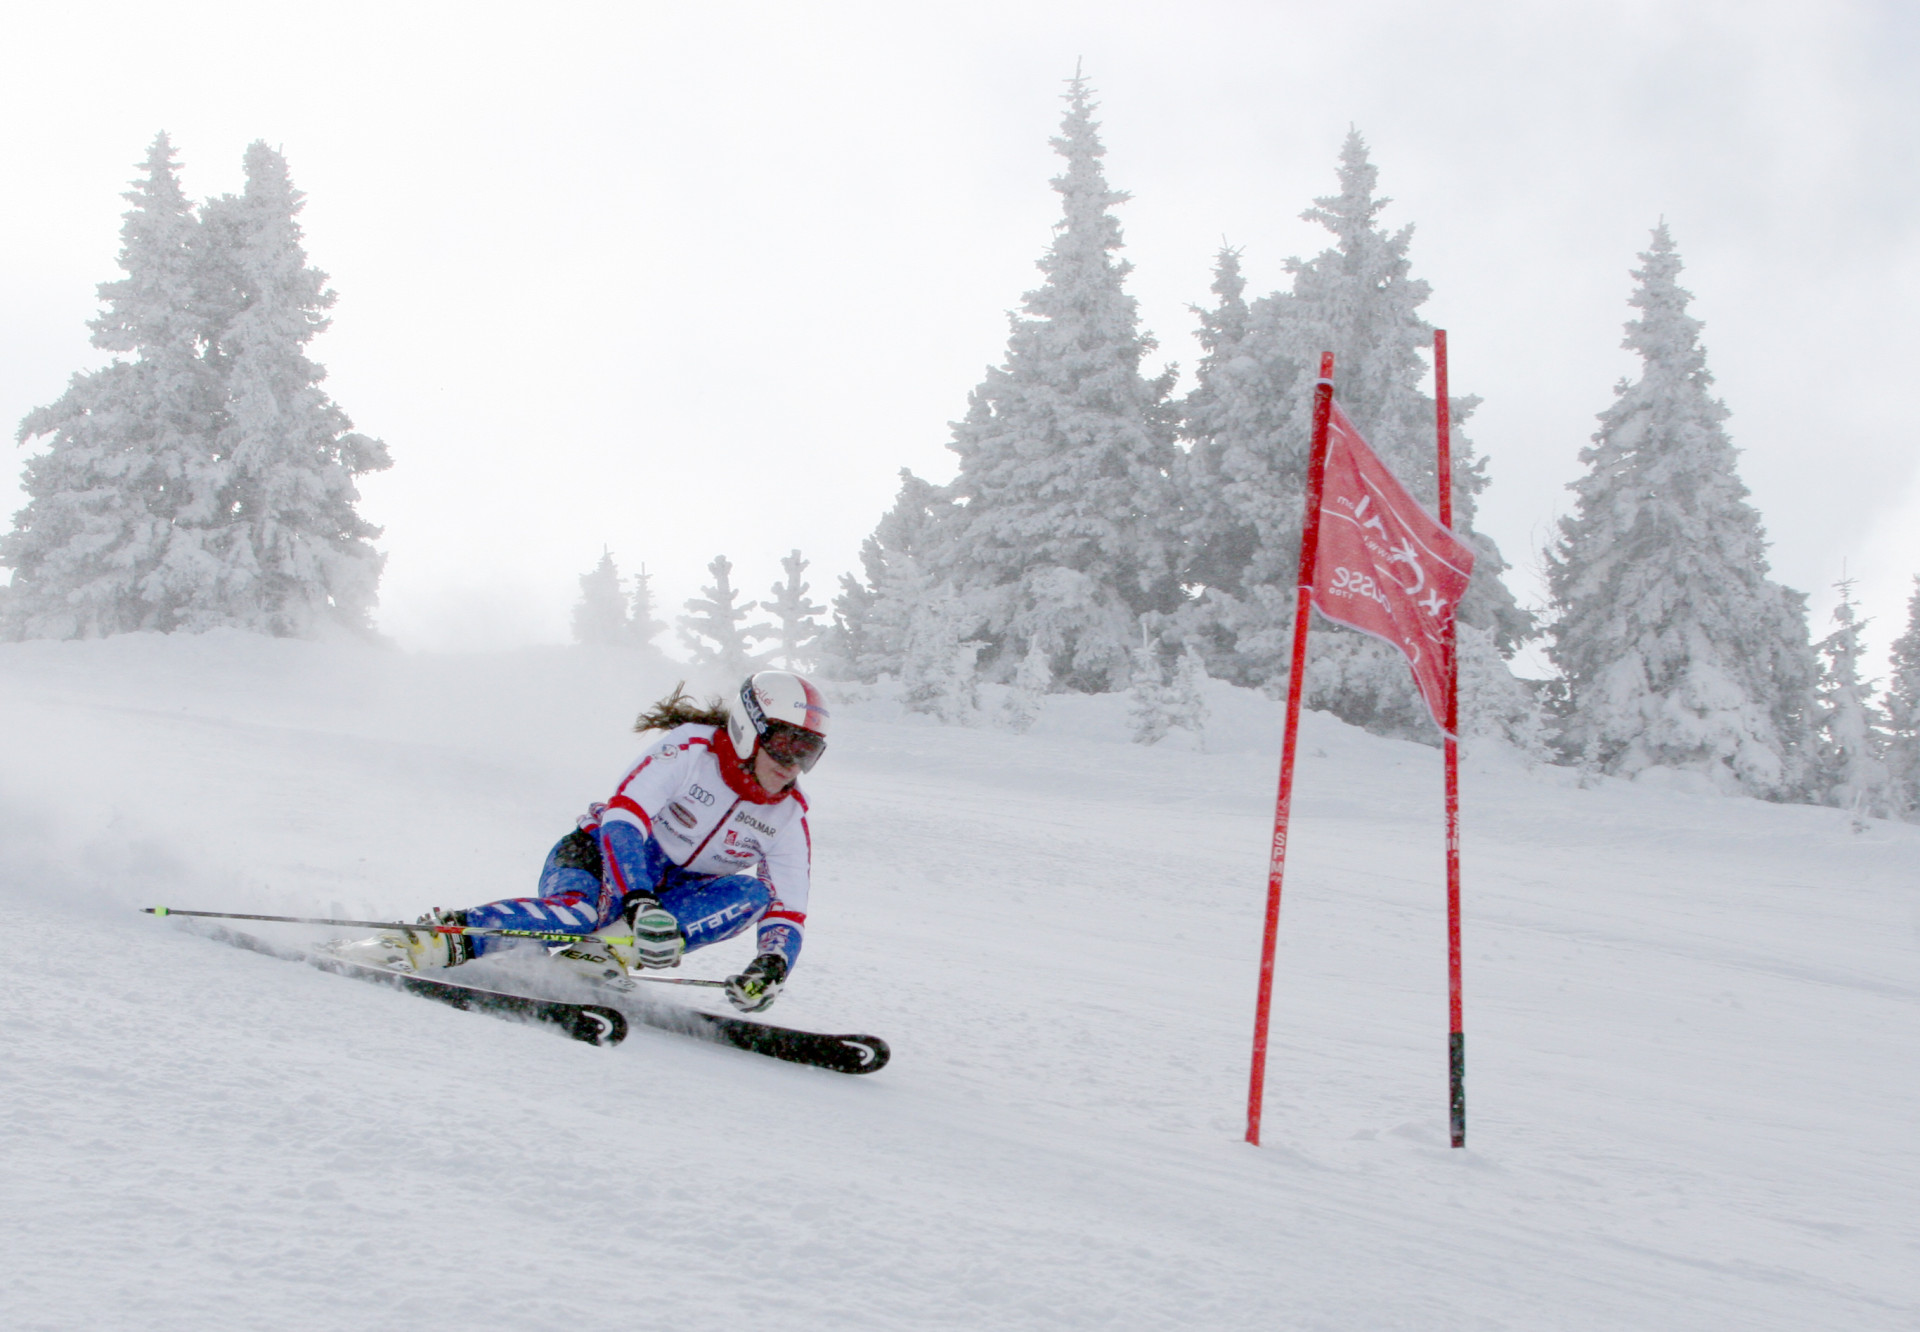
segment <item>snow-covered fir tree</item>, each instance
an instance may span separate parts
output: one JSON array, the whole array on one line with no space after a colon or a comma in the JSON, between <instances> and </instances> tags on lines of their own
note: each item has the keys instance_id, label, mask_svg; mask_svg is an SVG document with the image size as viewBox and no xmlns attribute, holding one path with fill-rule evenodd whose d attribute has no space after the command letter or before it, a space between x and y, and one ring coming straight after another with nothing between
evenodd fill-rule
<instances>
[{"instance_id":1,"label":"snow-covered fir tree","mask_svg":"<svg viewBox=\"0 0 1920 1332\"><path fill-rule=\"evenodd\" d=\"M281 636L309 636L329 626L367 632L383 558L370 543L381 531L358 515L356 476L392 465L384 443L353 431L351 421L320 387L326 370L305 355L306 345L331 323L324 313L337 300L324 273L308 265L298 220L305 196L292 186L283 155L256 140L246 151L244 193L210 201L201 214L208 238L206 305L211 357L224 382L226 409L213 445L219 476L220 525L200 547L207 558L182 615L182 628L199 629L227 624Z\"/></svg>"},{"instance_id":2,"label":"snow-covered fir tree","mask_svg":"<svg viewBox=\"0 0 1920 1332\"><path fill-rule=\"evenodd\" d=\"M1205 751L1205 728L1209 713L1205 695L1205 685L1208 678L1202 653L1192 644L1186 644L1175 665L1170 686L1170 720L1174 726L1192 732L1201 751Z\"/></svg>"},{"instance_id":3,"label":"snow-covered fir tree","mask_svg":"<svg viewBox=\"0 0 1920 1332\"><path fill-rule=\"evenodd\" d=\"M894 505L880 520L873 534L863 542L860 556L864 578L842 574L840 594L835 598L833 622L824 635L821 654L829 671L841 678L871 682L883 675L899 676L903 665L909 621L926 596L929 583L923 565L935 533L952 513L952 501L944 489L901 469L901 486Z\"/></svg>"},{"instance_id":4,"label":"snow-covered fir tree","mask_svg":"<svg viewBox=\"0 0 1920 1332\"><path fill-rule=\"evenodd\" d=\"M1357 131L1342 146L1337 194L1320 198L1302 216L1330 230L1334 244L1311 260L1290 259L1291 289L1246 303L1237 252L1223 249L1215 267L1215 307L1199 311L1203 355L1195 388L1183 405L1182 433L1190 444L1180 472L1187 556L1183 581L1202 590L1177 616L1183 638L1204 644L1210 671L1238 683L1280 688L1288 666L1314 384L1321 351L1334 351L1336 390L1341 406L1418 500L1438 507L1433 398L1421 388L1433 330L1417 313L1430 294L1429 283L1411 276L1410 225L1389 234L1377 219L1390 200L1376 196L1377 172ZM1433 731L1398 652L1363 635L1322 623L1313 635L1307 685L1309 702L1371 729L1427 736ZM1461 622L1489 632L1462 637L1462 651L1490 654L1475 667L1489 678L1510 674L1504 660L1533 632L1532 617L1518 606L1502 578L1507 566L1493 541L1472 529L1477 496L1487 485L1486 469L1460 428L1479 400L1451 398L1454 530L1477 553L1473 582L1460 608ZM1531 720L1525 708L1512 719L1524 732ZM1530 697L1517 685L1510 698Z\"/></svg>"},{"instance_id":5,"label":"snow-covered fir tree","mask_svg":"<svg viewBox=\"0 0 1920 1332\"><path fill-rule=\"evenodd\" d=\"M750 649L751 640L761 636L765 626L748 627L743 624L753 604L737 605L738 593L731 583L732 564L721 554L707 567L714 580L711 586L701 588L701 595L684 603L688 613L678 619L679 637L690 650L695 664L713 666L727 676L743 676L761 663Z\"/></svg>"},{"instance_id":6,"label":"snow-covered fir tree","mask_svg":"<svg viewBox=\"0 0 1920 1332\"><path fill-rule=\"evenodd\" d=\"M949 724L967 724L977 716L977 656L983 644L964 635L974 616L948 586L941 585L925 594L909 616L906 627L900 672L902 702L909 710L927 714Z\"/></svg>"},{"instance_id":7,"label":"snow-covered fir tree","mask_svg":"<svg viewBox=\"0 0 1920 1332\"><path fill-rule=\"evenodd\" d=\"M840 592L833 601L833 618L822 633L821 669L830 678L872 682L885 668L878 664L873 648L872 617L877 605L876 593L858 576L850 572L839 575ZM863 554L873 543L870 537L863 545Z\"/></svg>"},{"instance_id":8,"label":"snow-covered fir tree","mask_svg":"<svg viewBox=\"0 0 1920 1332\"><path fill-rule=\"evenodd\" d=\"M1811 795L1861 816L1885 817L1892 811L1889 775L1882 751L1885 735L1883 720L1874 704L1872 683L1861 679L1860 662L1865 650L1860 636L1867 622L1856 617L1852 580L1844 578L1835 586L1841 595L1833 615L1836 629L1814 647L1820 664L1815 716L1816 772Z\"/></svg>"},{"instance_id":9,"label":"snow-covered fir tree","mask_svg":"<svg viewBox=\"0 0 1920 1332\"><path fill-rule=\"evenodd\" d=\"M1133 649L1128 692L1128 712L1134 742L1151 745L1162 739L1170 728L1166 706L1166 671L1143 623L1140 641Z\"/></svg>"},{"instance_id":10,"label":"snow-covered fir tree","mask_svg":"<svg viewBox=\"0 0 1920 1332\"><path fill-rule=\"evenodd\" d=\"M1017 733L1026 733L1039 718L1044 707L1045 696L1052 690L1051 672L1045 651L1037 643L1030 646L1015 672L1004 706L1003 719L1007 728Z\"/></svg>"},{"instance_id":11,"label":"snow-covered fir tree","mask_svg":"<svg viewBox=\"0 0 1920 1332\"><path fill-rule=\"evenodd\" d=\"M1156 744L1176 728L1190 731L1204 750L1204 729L1207 713L1203 689L1206 675L1200 652L1188 644L1169 672L1144 622L1140 644L1133 650L1134 660L1129 693L1129 714L1134 742L1149 745Z\"/></svg>"},{"instance_id":12,"label":"snow-covered fir tree","mask_svg":"<svg viewBox=\"0 0 1920 1332\"><path fill-rule=\"evenodd\" d=\"M802 580L809 563L796 548L781 561L785 578L772 585L773 599L759 603L761 608L773 616L770 635L773 642L769 658L790 670L812 670L824 628L818 618L826 608L811 601L807 596L811 586Z\"/></svg>"},{"instance_id":13,"label":"snow-covered fir tree","mask_svg":"<svg viewBox=\"0 0 1920 1332\"><path fill-rule=\"evenodd\" d=\"M1885 701L1888 731L1887 750L1893 801L1899 816L1920 822L1920 576L1915 577L1914 590L1908 605L1908 620L1903 634L1891 645L1890 676Z\"/></svg>"},{"instance_id":14,"label":"snow-covered fir tree","mask_svg":"<svg viewBox=\"0 0 1920 1332\"><path fill-rule=\"evenodd\" d=\"M653 641L669 627L655 616L651 577L643 563L633 580L628 623L629 640L642 650L657 651Z\"/></svg>"},{"instance_id":15,"label":"snow-covered fir tree","mask_svg":"<svg viewBox=\"0 0 1920 1332\"><path fill-rule=\"evenodd\" d=\"M1804 597L1769 580L1762 524L1736 471L1736 452L1722 425L1729 412L1713 395L1697 320L1686 312L1691 295L1677 284L1682 263L1662 222L1638 270L1624 345L1643 359L1639 378L1620 383L1590 447L1580 453L1589 473L1571 485L1578 502L1545 557L1553 613L1549 656L1565 679L1561 745L1603 772L1630 775L1655 764L1730 773L1747 791L1780 799L1802 794L1808 780L1815 664L1808 639Z\"/></svg>"},{"instance_id":16,"label":"snow-covered fir tree","mask_svg":"<svg viewBox=\"0 0 1920 1332\"><path fill-rule=\"evenodd\" d=\"M1334 351L1336 392L1343 409L1414 497L1437 513L1438 494L1434 399L1420 388L1434 330L1416 311L1430 296L1430 284L1411 276L1411 224L1389 234L1377 218L1391 200L1376 196L1378 173L1358 132L1350 130L1342 146L1337 194L1320 198L1302 216L1329 229L1335 244L1311 260L1289 260L1292 288L1260 302L1255 314L1260 336L1273 340L1270 361L1316 368L1320 351ZM1462 653L1490 644L1497 655L1478 666L1491 674L1505 670L1503 659L1534 631L1532 617L1519 607L1502 577L1508 567L1494 541L1473 529L1478 496L1489 483L1484 465L1461 430L1480 400L1470 397L1450 398L1453 530L1476 554L1473 579L1458 611L1461 623L1489 630L1487 636L1462 636ZM1430 735L1430 724L1398 651L1355 631L1315 632L1308 682L1309 702L1372 729ZM1291 415L1302 440L1309 434L1313 375L1297 374L1292 380ZM1297 535L1284 576L1296 577ZM1304 467L1290 472L1303 485Z\"/></svg>"},{"instance_id":17,"label":"snow-covered fir tree","mask_svg":"<svg viewBox=\"0 0 1920 1332\"><path fill-rule=\"evenodd\" d=\"M179 182L174 150L164 132L155 138L127 200L119 263L127 276L99 287L104 309L90 324L93 346L130 357L75 376L60 400L27 414L17 433L21 443L48 436L49 447L26 464L24 481L29 500L0 544L0 561L15 571L0 627L10 637L70 638L182 627L183 609L211 563L201 544L223 519L212 438L222 415L222 390L216 370L202 354L200 285L205 264L202 228Z\"/></svg>"},{"instance_id":18,"label":"snow-covered fir tree","mask_svg":"<svg viewBox=\"0 0 1920 1332\"><path fill-rule=\"evenodd\" d=\"M1546 760L1552 756L1545 715L1531 685L1515 677L1492 642L1493 630L1463 622L1457 625L1458 661L1458 712L1460 736L1465 739L1496 739L1511 745L1530 760Z\"/></svg>"},{"instance_id":19,"label":"snow-covered fir tree","mask_svg":"<svg viewBox=\"0 0 1920 1332\"><path fill-rule=\"evenodd\" d=\"M1064 205L1053 243L1039 263L1045 281L1023 297L1022 312L1014 315L1005 359L976 389L950 443L959 458L958 475L946 494L952 501L917 561L929 583L951 585L973 622L962 638L984 643L981 666L991 679L1009 679L1036 642L1049 659L1051 675L1069 688L1093 691L1124 686L1133 625L1141 612L1173 610L1180 596L1172 553L1173 501L1168 473L1175 454L1167 402L1171 373L1149 381L1140 368L1154 341L1139 330L1135 300L1123 288L1131 264L1114 257L1123 240L1112 208L1128 197L1107 185L1091 90L1078 75L1070 82L1061 134L1051 142L1067 166L1052 182ZM889 596L870 583L879 612Z\"/></svg>"},{"instance_id":20,"label":"snow-covered fir tree","mask_svg":"<svg viewBox=\"0 0 1920 1332\"><path fill-rule=\"evenodd\" d=\"M603 549L603 555L594 569L579 578L581 595L572 612L572 631L575 642L593 646L628 646L632 641L632 629L628 616L627 600L621 577L609 550Z\"/></svg>"},{"instance_id":21,"label":"snow-covered fir tree","mask_svg":"<svg viewBox=\"0 0 1920 1332\"><path fill-rule=\"evenodd\" d=\"M1197 595L1177 612L1180 629L1187 642L1203 641L1212 672L1239 685L1269 685L1284 678L1292 625L1292 605L1302 518L1309 432L1299 428L1292 411L1301 366L1278 346L1271 320L1272 301L1260 303L1259 329L1245 298L1238 250L1223 246L1217 256L1212 287L1217 303L1212 309L1196 309L1203 355L1197 367L1196 385L1182 403L1181 435L1188 443L1175 468L1181 502L1184 551L1183 582Z\"/></svg>"}]
</instances>

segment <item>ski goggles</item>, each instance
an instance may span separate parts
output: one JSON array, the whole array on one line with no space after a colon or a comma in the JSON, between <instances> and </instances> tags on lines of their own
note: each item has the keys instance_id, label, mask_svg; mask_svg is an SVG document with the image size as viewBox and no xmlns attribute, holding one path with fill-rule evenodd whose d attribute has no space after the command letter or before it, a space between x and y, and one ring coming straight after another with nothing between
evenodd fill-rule
<instances>
[{"instance_id":1,"label":"ski goggles","mask_svg":"<svg viewBox=\"0 0 1920 1332\"><path fill-rule=\"evenodd\" d=\"M760 746L777 762L784 766L798 767L801 772L810 771L824 753L826 741L824 736L783 721L773 720L760 735Z\"/></svg>"}]
</instances>

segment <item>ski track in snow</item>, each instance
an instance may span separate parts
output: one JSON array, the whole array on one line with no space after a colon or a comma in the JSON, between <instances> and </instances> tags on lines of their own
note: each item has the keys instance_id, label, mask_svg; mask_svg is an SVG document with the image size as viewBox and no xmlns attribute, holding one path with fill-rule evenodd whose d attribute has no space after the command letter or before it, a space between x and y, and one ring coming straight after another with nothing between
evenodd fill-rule
<instances>
[{"instance_id":1,"label":"ski track in snow","mask_svg":"<svg viewBox=\"0 0 1920 1332\"><path fill-rule=\"evenodd\" d=\"M1122 700L1056 698L1030 735L930 727L879 699L842 706L831 756L811 778L818 879L805 960L772 1017L790 1025L885 1035L894 1062L872 1078L844 1078L640 1028L610 1051L224 946L132 910L144 905L389 917L527 892L545 850L638 748L624 726L677 677L669 665L572 649L440 658L218 634L0 646L0 881L6 985L0 987L0 1323L9 1328L889 1328L1908 1328L1919 1324L1920 828L1880 823L1854 835L1843 813L1576 777L1495 751L1470 755L1463 778L1469 1150L1447 1148L1445 965L1437 752L1306 717L1275 992L1264 1148L1240 1142L1279 722L1275 704L1216 685L1208 752L1125 744ZM738 941L690 960L689 974L721 975L746 954ZM252 926L290 944L329 932Z\"/></svg>"}]
</instances>

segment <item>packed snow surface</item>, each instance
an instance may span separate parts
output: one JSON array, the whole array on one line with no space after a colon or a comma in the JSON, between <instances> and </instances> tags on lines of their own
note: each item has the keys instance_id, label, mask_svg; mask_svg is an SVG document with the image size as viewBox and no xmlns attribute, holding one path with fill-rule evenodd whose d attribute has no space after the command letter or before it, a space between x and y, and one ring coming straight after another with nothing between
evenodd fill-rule
<instances>
[{"instance_id":1,"label":"packed snow surface","mask_svg":"<svg viewBox=\"0 0 1920 1332\"><path fill-rule=\"evenodd\" d=\"M1206 744L1129 745L1123 699L1053 698L1032 732L937 727L900 713L883 692L841 697L830 754L810 778L817 878L805 956L773 1019L887 1037L892 1066L857 1079L642 1030L608 1050L216 944L137 906L397 917L527 892L546 849L638 750L629 719L676 678L672 665L610 650L436 657L219 634L0 647L0 957L0 1323L12 1329L1467 1328L1911 1328L1920 1322L1920 829L1717 795L1676 774L1626 785L1480 750L1464 766L1469 1148L1447 1146L1444 917L1437 752L1307 716L1279 948L1264 1148L1241 1139L1280 716L1269 700L1214 685ZM746 957L744 940L691 958L688 973L720 976ZM330 932L256 926L286 944Z\"/></svg>"}]
</instances>

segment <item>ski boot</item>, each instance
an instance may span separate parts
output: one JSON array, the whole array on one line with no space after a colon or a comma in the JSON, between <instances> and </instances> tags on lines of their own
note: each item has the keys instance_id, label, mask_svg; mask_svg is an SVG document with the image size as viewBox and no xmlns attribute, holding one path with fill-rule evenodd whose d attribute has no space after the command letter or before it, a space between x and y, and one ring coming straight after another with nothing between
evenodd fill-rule
<instances>
[{"instance_id":1,"label":"ski boot","mask_svg":"<svg viewBox=\"0 0 1920 1332\"><path fill-rule=\"evenodd\" d=\"M417 972L441 969L466 962L474 956L471 938L462 935L394 930L367 939L340 941L322 946L327 953L344 961L396 971ZM419 917L418 923L425 925L465 925L465 912L435 909Z\"/></svg>"}]
</instances>

